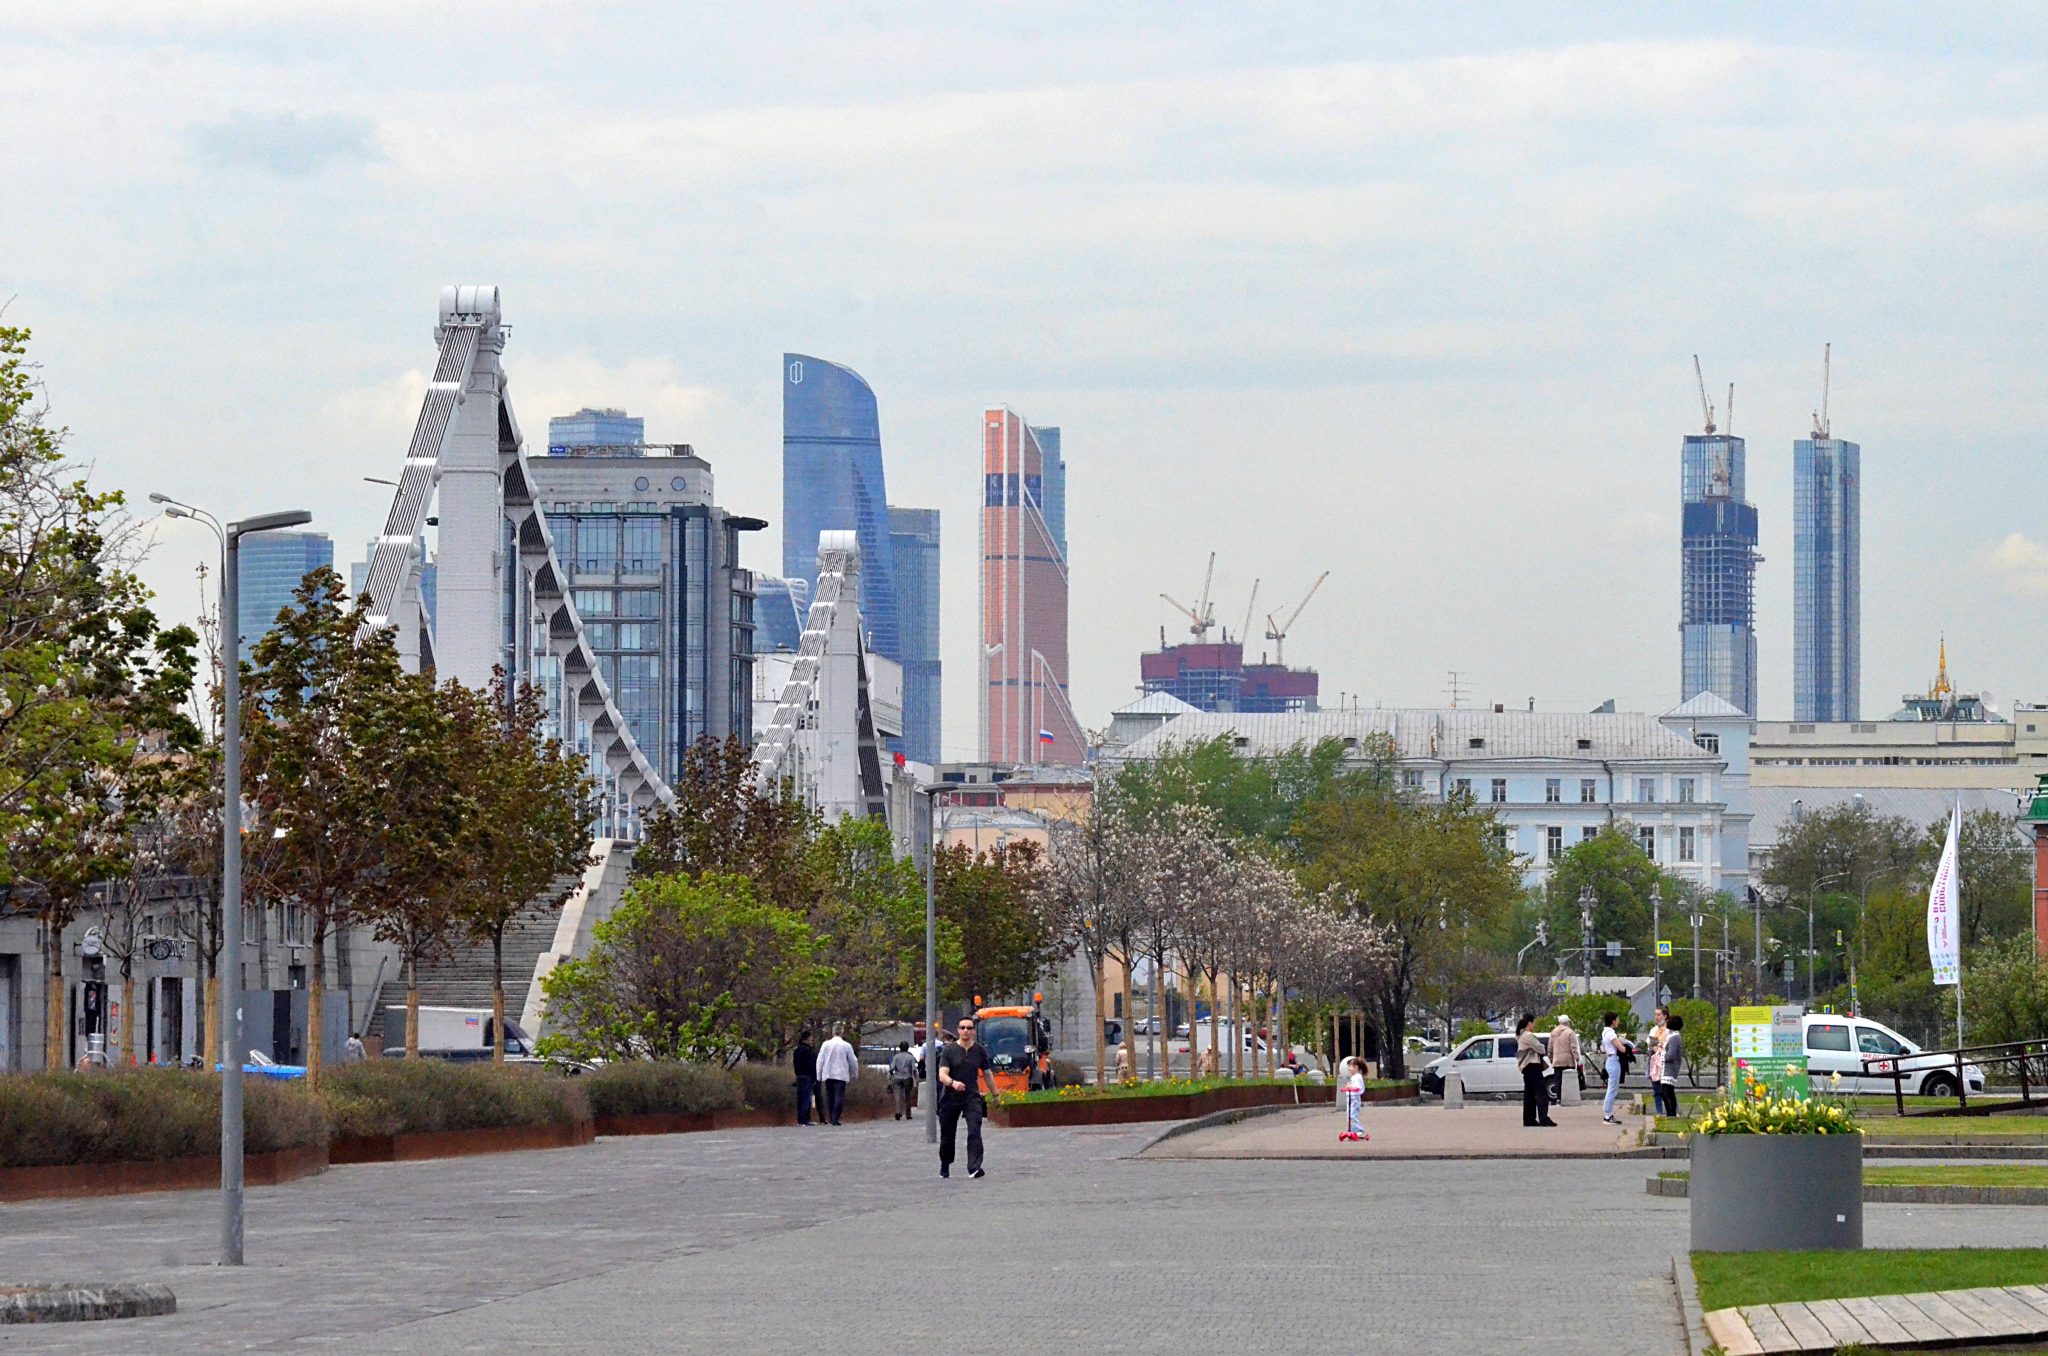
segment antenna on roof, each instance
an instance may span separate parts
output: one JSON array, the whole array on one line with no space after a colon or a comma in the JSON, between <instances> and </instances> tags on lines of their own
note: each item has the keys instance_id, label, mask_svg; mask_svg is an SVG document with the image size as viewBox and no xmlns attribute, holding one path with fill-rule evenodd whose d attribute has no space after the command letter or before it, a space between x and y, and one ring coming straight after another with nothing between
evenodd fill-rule
<instances>
[{"instance_id":1,"label":"antenna on roof","mask_svg":"<svg viewBox=\"0 0 2048 1356\"><path fill-rule=\"evenodd\" d=\"M1463 671L1451 670L1448 673L1449 681L1446 690L1450 697L1451 709L1458 709L1463 693L1462 680Z\"/></svg>"},{"instance_id":2,"label":"antenna on roof","mask_svg":"<svg viewBox=\"0 0 2048 1356\"><path fill-rule=\"evenodd\" d=\"M1822 398L1820 406L1814 415L1814 436L1819 439L1827 439L1831 437L1831 423L1828 411L1831 380L1831 342L1824 345L1824 369Z\"/></svg>"},{"instance_id":3,"label":"antenna on roof","mask_svg":"<svg viewBox=\"0 0 2048 1356\"><path fill-rule=\"evenodd\" d=\"M1731 382L1728 388L1727 401L1724 409L1723 424L1723 432L1731 436L1733 435L1733 412L1735 401L1735 384Z\"/></svg>"}]
</instances>

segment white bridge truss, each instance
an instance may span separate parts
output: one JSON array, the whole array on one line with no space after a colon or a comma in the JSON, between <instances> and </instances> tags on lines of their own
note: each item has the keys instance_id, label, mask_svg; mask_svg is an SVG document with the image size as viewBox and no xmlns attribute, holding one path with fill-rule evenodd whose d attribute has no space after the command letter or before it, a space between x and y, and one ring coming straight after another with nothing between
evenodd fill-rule
<instances>
[{"instance_id":1,"label":"white bridge truss","mask_svg":"<svg viewBox=\"0 0 2048 1356\"><path fill-rule=\"evenodd\" d=\"M436 335L438 354L383 532L375 543L366 579L372 625L395 627L400 653L414 670L424 666L471 686L483 687L508 660L505 569L513 569L512 634L522 655L538 648L551 657L561 676L557 719L560 736L587 755L604 798L605 834L632 837L640 811L675 798L621 717L588 642L539 507L500 363L506 335L496 286L443 287ZM420 596L423 537L430 505L439 497L438 617L427 619Z\"/></svg>"},{"instance_id":2,"label":"white bridge truss","mask_svg":"<svg viewBox=\"0 0 2048 1356\"><path fill-rule=\"evenodd\" d=\"M817 584L792 670L768 729L758 732L754 753L757 788L765 790L781 782L832 821L849 815L884 817L886 805L880 751L869 700L866 655L859 610L860 558L856 534L851 530L820 533Z\"/></svg>"}]
</instances>

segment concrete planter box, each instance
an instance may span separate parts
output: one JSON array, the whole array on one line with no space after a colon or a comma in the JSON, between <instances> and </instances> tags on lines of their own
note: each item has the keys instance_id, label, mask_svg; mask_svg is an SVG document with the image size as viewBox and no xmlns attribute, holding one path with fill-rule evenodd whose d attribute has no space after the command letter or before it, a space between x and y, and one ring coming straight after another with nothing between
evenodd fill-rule
<instances>
[{"instance_id":1,"label":"concrete planter box","mask_svg":"<svg viewBox=\"0 0 2048 1356\"><path fill-rule=\"evenodd\" d=\"M587 1121L530 1126L510 1126L337 1139L330 1148L330 1160L336 1164L394 1162L575 1146L591 1143L595 1137L594 1123Z\"/></svg>"},{"instance_id":2,"label":"concrete planter box","mask_svg":"<svg viewBox=\"0 0 2048 1356\"><path fill-rule=\"evenodd\" d=\"M1715 1252L1778 1250L1857 1250L1863 1247L1862 1136L1854 1134L1828 1135L1734 1134L1691 1138L1689 1191L1692 1250Z\"/></svg>"},{"instance_id":3,"label":"concrete planter box","mask_svg":"<svg viewBox=\"0 0 2048 1356\"><path fill-rule=\"evenodd\" d=\"M654 1135L708 1131L714 1128L714 1113L635 1113L615 1115L599 1115L595 1117L595 1132L599 1137Z\"/></svg>"},{"instance_id":4,"label":"concrete planter box","mask_svg":"<svg viewBox=\"0 0 2048 1356\"><path fill-rule=\"evenodd\" d=\"M89 1196L217 1188L220 1184L220 1165L217 1156L173 1160L52 1165L0 1169L0 1201ZM245 1183L250 1186L275 1185L324 1171L330 1162L326 1149L319 1145L244 1156Z\"/></svg>"},{"instance_id":5,"label":"concrete planter box","mask_svg":"<svg viewBox=\"0 0 2048 1356\"><path fill-rule=\"evenodd\" d=\"M990 1115L996 1125L1014 1128L1037 1128L1187 1120L1224 1111L1279 1105L1328 1105L1334 1103L1334 1086L1304 1083L1297 1088L1285 1084L1257 1082L1194 1093L1122 1096L1103 1095L999 1106ZM1418 1094L1413 1082L1366 1089L1365 1101L1381 1102L1411 1099Z\"/></svg>"}]
</instances>

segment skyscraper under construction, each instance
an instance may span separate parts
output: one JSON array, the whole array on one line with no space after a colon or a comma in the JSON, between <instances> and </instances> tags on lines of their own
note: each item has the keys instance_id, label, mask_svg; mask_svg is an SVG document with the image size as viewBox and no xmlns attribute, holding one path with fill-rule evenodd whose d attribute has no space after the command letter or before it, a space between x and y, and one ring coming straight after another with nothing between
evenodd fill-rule
<instances>
[{"instance_id":1,"label":"skyscraper under construction","mask_svg":"<svg viewBox=\"0 0 2048 1356\"><path fill-rule=\"evenodd\" d=\"M1757 509L1746 500L1744 440L1725 430L1718 432L1702 386L1702 404L1706 411L1705 432L1685 437L1682 450L1681 635L1681 702L1708 690L1751 716L1757 713L1757 648L1754 625L1754 575L1759 560Z\"/></svg>"}]
</instances>

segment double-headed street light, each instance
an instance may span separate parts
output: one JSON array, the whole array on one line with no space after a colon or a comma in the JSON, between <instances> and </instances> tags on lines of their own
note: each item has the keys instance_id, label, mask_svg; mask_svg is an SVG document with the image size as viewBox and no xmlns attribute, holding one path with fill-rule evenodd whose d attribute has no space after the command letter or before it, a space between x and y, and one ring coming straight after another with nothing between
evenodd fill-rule
<instances>
[{"instance_id":1,"label":"double-headed street light","mask_svg":"<svg viewBox=\"0 0 2048 1356\"><path fill-rule=\"evenodd\" d=\"M167 516L192 519L208 526L220 541L222 552L220 603L224 702L223 751L223 850L221 943L228 967L221 1026L222 1112L221 1125L222 1265L241 1265L244 1259L243 1196L244 1168L243 1067L242 1042L240 735L238 584L240 538L248 534L301 526L312 521L309 511L293 510L262 515L224 524L206 511L154 492L149 501L162 505Z\"/></svg>"}]
</instances>

